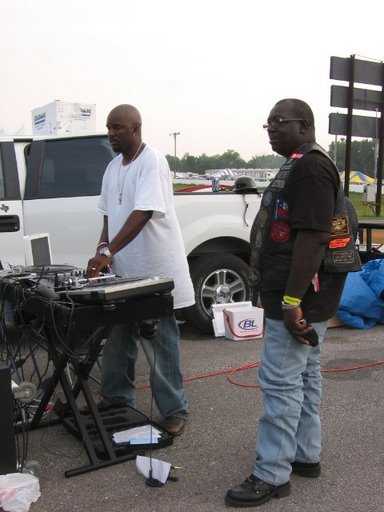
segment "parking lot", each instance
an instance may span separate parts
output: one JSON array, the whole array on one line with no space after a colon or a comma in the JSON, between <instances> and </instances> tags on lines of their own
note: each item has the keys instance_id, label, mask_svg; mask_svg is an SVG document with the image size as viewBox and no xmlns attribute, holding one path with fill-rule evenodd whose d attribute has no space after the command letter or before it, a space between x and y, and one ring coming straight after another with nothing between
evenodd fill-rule
<instances>
[{"instance_id":1,"label":"parking lot","mask_svg":"<svg viewBox=\"0 0 384 512\"><path fill-rule=\"evenodd\" d=\"M137 473L134 459L70 478L65 478L64 471L87 463L87 455L82 445L59 424L33 430L29 435L28 458L39 462L41 497L29 508L33 512L72 512L77 511L108 512L153 512L159 510L166 512L213 512L225 510L224 495L230 486L240 483L251 471L257 421L262 412L262 395L256 385L256 370L260 349L261 340L235 341L203 335L185 325L181 325L183 367L186 382L185 387L191 410L185 431L172 445L152 452L152 456L182 468L171 472L179 481L169 481L161 488L147 487L144 477ZM291 496L281 499L273 499L262 507L266 511L376 512L384 509L383 481L384 471L384 326L377 326L367 330L353 330L343 327L329 329L324 343L322 359L324 390L322 407L323 437L322 476L310 481L293 475ZM150 416L151 395L148 386L148 366L141 353L137 369L138 395L137 409ZM162 421L154 407L152 418L156 422Z\"/></svg>"}]
</instances>

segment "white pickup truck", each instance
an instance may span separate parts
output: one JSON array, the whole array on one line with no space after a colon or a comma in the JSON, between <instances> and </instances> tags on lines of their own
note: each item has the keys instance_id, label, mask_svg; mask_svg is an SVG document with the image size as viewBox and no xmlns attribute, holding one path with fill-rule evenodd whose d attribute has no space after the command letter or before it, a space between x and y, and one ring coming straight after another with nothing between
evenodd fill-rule
<instances>
[{"instance_id":1,"label":"white pickup truck","mask_svg":"<svg viewBox=\"0 0 384 512\"><path fill-rule=\"evenodd\" d=\"M108 163L114 155L105 134L91 136L0 138L0 230L1 246L0 261L13 265L26 266L24 236L40 233L49 233L53 264L68 264L83 269L94 251L99 237L102 219L97 212L97 203L103 173ZM175 193L175 205L182 232L196 294L196 305L184 311L184 315L188 322L207 333L212 331L211 304L243 301L249 299L250 291L247 282L250 228L260 205L260 196L256 193L215 192Z\"/></svg>"}]
</instances>

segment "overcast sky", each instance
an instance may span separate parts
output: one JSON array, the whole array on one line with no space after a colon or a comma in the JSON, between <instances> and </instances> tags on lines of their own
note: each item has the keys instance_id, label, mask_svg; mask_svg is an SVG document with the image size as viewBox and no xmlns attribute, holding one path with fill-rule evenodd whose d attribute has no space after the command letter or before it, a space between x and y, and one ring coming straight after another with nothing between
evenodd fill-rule
<instances>
[{"instance_id":1,"label":"overcast sky","mask_svg":"<svg viewBox=\"0 0 384 512\"><path fill-rule=\"evenodd\" d=\"M318 142L327 148L334 138L328 134L328 116L331 111L329 69L331 56L348 57L353 55L384 61L384 1L355 2L340 0L305 1L301 0L136 0L0 0L0 128L11 135L21 128L24 133L31 133L31 110L56 100L96 104L97 131L105 131L106 116L113 107L121 103L132 103L142 112L144 141L169 154L174 153L174 139L169 133L177 132L177 155L220 154L231 148L247 160L254 155L271 153L266 134L262 126L275 102L285 97L297 97L308 102L315 112Z\"/></svg>"}]
</instances>

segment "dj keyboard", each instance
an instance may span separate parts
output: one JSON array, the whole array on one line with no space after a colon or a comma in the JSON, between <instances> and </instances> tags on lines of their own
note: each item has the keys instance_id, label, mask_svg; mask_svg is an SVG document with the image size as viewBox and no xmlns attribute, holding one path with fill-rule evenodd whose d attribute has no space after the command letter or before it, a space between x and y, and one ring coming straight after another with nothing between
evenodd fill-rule
<instances>
[{"instance_id":1,"label":"dj keyboard","mask_svg":"<svg viewBox=\"0 0 384 512\"><path fill-rule=\"evenodd\" d=\"M18 285L51 300L64 301L68 300L81 303L105 303L117 301L123 301L135 297L170 293L174 287L174 282L171 278L154 276L148 277L134 277L126 278L117 276L113 274L101 274L94 278L86 278L84 270L64 265L53 265L48 267L29 267L19 268L8 271L0 271L0 281L10 284Z\"/></svg>"},{"instance_id":2,"label":"dj keyboard","mask_svg":"<svg viewBox=\"0 0 384 512\"><path fill-rule=\"evenodd\" d=\"M76 302L99 303L103 303L123 300L141 296L163 293L169 293L174 287L174 283L172 279L168 278L153 277L137 278L126 278L112 277L107 279L101 280L90 281L83 285L78 287L71 287L57 292L61 299L70 298Z\"/></svg>"}]
</instances>

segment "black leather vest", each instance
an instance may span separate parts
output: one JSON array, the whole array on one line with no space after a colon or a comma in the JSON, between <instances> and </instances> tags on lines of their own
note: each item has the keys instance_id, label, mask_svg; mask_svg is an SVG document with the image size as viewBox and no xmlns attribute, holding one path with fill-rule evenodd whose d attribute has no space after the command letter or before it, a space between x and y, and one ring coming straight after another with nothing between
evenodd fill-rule
<instances>
[{"instance_id":1,"label":"black leather vest","mask_svg":"<svg viewBox=\"0 0 384 512\"><path fill-rule=\"evenodd\" d=\"M295 234L291 229L285 193L286 182L297 161L309 152L317 151L329 158L325 150L315 143L306 143L293 153L282 166L274 179L264 192L260 209L255 219L251 232L250 280L253 286L260 289L269 290L284 289L289 275ZM356 249L353 233L353 228L349 220L344 193L341 182L335 206L334 217L332 223L331 236L322 265L322 270L329 273L356 271L361 269L360 259Z\"/></svg>"}]
</instances>

